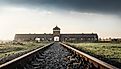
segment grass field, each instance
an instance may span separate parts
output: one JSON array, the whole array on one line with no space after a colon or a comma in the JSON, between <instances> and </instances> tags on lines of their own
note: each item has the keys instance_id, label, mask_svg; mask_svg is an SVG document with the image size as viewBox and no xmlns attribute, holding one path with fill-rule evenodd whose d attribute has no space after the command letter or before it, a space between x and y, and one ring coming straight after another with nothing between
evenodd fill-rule
<instances>
[{"instance_id":1,"label":"grass field","mask_svg":"<svg viewBox=\"0 0 121 69\"><path fill-rule=\"evenodd\" d=\"M4 44L0 44L0 60L9 56L18 54L28 52L35 49L39 47L41 47L49 43L43 43L45 42L41 43L29 42L28 43L20 44L10 44L8 43ZM0 61L1 64L3 62L1 61Z\"/></svg>"},{"instance_id":2,"label":"grass field","mask_svg":"<svg viewBox=\"0 0 121 69\"><path fill-rule=\"evenodd\" d=\"M91 55L97 58L105 61L109 63L119 67L120 65L121 67L121 44L111 43L69 43L69 44L78 49L89 54L90 55Z\"/></svg>"}]
</instances>

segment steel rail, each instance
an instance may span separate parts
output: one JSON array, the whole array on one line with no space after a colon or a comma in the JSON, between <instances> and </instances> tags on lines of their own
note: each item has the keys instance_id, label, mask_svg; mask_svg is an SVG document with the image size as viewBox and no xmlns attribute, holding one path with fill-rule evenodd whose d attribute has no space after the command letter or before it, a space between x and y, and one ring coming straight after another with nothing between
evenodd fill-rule
<instances>
[{"instance_id":1,"label":"steel rail","mask_svg":"<svg viewBox=\"0 0 121 69\"><path fill-rule=\"evenodd\" d=\"M52 45L53 44L55 44L53 42L49 44L37 49L30 52L19 57L5 63L0 65L0 69L12 69L12 67L16 66L18 63L25 60L29 57L33 56L33 55L41 50L46 48Z\"/></svg>"},{"instance_id":2,"label":"steel rail","mask_svg":"<svg viewBox=\"0 0 121 69\"><path fill-rule=\"evenodd\" d=\"M81 56L80 57L84 58L85 60L91 63L98 69L120 69L116 67L105 62L98 59L87 54L76 49L71 47L71 46L65 44L60 42L61 45L73 51L73 52L77 52L75 53Z\"/></svg>"},{"instance_id":3,"label":"steel rail","mask_svg":"<svg viewBox=\"0 0 121 69\"><path fill-rule=\"evenodd\" d=\"M74 52L87 61L92 64L98 69L120 69L116 67L107 63L100 60L91 56L80 51L69 46L65 44L60 42L61 45L66 48ZM30 58L32 58L32 56L36 55L37 52L47 49L48 47L54 44L55 43L51 43L47 45L37 49L28 53L17 58L5 63L1 65L0 64L0 69L11 69L15 67L16 65L20 65L18 64L22 62L24 65L24 61L25 62Z\"/></svg>"}]
</instances>

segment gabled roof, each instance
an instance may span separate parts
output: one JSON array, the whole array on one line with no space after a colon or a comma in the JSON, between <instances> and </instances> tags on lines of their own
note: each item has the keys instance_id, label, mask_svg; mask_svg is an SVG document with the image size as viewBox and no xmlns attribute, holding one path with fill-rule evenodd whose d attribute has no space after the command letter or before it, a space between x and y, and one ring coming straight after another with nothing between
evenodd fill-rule
<instances>
[{"instance_id":1,"label":"gabled roof","mask_svg":"<svg viewBox=\"0 0 121 69\"><path fill-rule=\"evenodd\" d=\"M78 37L76 38L81 37L88 37L86 38L91 37L98 37L98 35L96 34L61 34L61 37Z\"/></svg>"},{"instance_id":2,"label":"gabled roof","mask_svg":"<svg viewBox=\"0 0 121 69\"><path fill-rule=\"evenodd\" d=\"M54 29L53 27L53 30L60 30L60 29L57 25Z\"/></svg>"}]
</instances>

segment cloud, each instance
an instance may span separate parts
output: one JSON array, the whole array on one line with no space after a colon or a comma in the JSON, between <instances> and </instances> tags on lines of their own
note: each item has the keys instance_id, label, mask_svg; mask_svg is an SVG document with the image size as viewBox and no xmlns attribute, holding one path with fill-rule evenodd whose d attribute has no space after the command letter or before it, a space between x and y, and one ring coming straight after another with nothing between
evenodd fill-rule
<instances>
[{"instance_id":1,"label":"cloud","mask_svg":"<svg viewBox=\"0 0 121 69\"><path fill-rule=\"evenodd\" d=\"M15 33L18 32L24 32L22 33L29 32L40 32L40 31L44 32L48 32L53 31L50 29L56 25L58 25L62 28L62 32L63 30L66 32L95 32L99 33L102 37L106 37L110 35L113 37L120 37L121 31L120 32L121 26L120 28L121 24L121 1L119 0L79 0L0 0L0 22L1 26L0 27L0 31L3 33L0 33L0 39L9 39L9 38L13 39ZM74 29L70 30L72 27L76 27ZM107 35L103 35L106 34L107 30L108 31ZM116 35L115 33L120 33ZM108 34L108 33L112 33L113 34ZM44 26L48 26L47 28ZM13 32L10 32L11 31ZM10 36L7 36L8 35Z\"/></svg>"},{"instance_id":2,"label":"cloud","mask_svg":"<svg viewBox=\"0 0 121 69\"><path fill-rule=\"evenodd\" d=\"M64 10L68 10L66 11L70 10L74 10L84 12L95 12L102 13L121 14L121 0L1 0L1 3L14 5L28 7L35 8L33 7L38 7L42 8L42 7L51 10L49 9L54 10L59 9Z\"/></svg>"}]
</instances>

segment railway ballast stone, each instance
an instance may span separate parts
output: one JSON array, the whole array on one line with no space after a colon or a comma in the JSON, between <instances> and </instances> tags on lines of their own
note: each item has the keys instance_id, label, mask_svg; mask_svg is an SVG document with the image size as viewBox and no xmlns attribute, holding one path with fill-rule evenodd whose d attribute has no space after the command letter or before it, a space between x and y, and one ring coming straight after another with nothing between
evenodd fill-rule
<instances>
[{"instance_id":1,"label":"railway ballast stone","mask_svg":"<svg viewBox=\"0 0 121 69\"><path fill-rule=\"evenodd\" d=\"M20 64L20 65L15 68L17 69L85 69L85 65L86 65L83 59L79 57L80 56L71 51L65 48L58 43L54 43L53 45L44 50L37 53L31 58L26 61L24 65Z\"/></svg>"}]
</instances>

